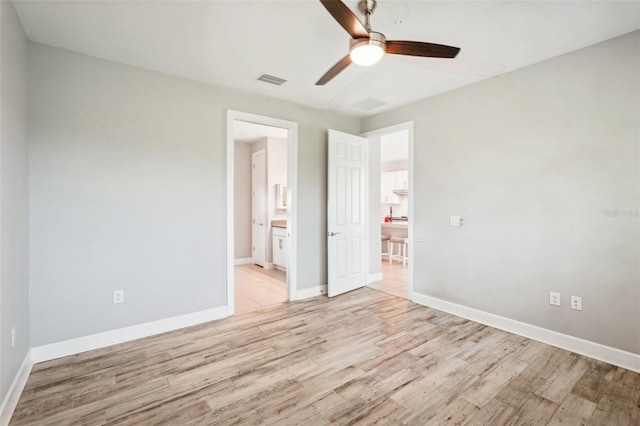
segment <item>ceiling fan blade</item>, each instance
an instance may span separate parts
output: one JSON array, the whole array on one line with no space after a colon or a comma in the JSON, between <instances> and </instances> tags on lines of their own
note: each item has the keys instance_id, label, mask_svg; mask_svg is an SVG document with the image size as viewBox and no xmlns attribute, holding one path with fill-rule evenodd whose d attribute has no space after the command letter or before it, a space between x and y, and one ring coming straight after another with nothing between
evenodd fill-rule
<instances>
[{"instance_id":1,"label":"ceiling fan blade","mask_svg":"<svg viewBox=\"0 0 640 426\"><path fill-rule=\"evenodd\" d=\"M324 85L336 76L352 63L350 55L347 55L339 61L320 78L316 83L316 85Z\"/></svg>"},{"instance_id":2,"label":"ceiling fan blade","mask_svg":"<svg viewBox=\"0 0 640 426\"><path fill-rule=\"evenodd\" d=\"M440 58L454 58L460 52L460 48L430 43L410 41L391 40L386 42L386 46L385 53L414 56Z\"/></svg>"},{"instance_id":3,"label":"ceiling fan blade","mask_svg":"<svg viewBox=\"0 0 640 426\"><path fill-rule=\"evenodd\" d=\"M320 0L320 1L326 9L341 26L354 38L365 38L369 37L369 34L365 27L352 11L340 0Z\"/></svg>"}]
</instances>

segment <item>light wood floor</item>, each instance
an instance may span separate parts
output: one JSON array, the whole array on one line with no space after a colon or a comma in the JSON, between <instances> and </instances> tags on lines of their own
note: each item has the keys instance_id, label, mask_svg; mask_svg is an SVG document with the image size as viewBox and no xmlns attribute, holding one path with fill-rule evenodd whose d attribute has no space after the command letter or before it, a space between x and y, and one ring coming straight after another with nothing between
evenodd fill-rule
<instances>
[{"instance_id":1,"label":"light wood floor","mask_svg":"<svg viewBox=\"0 0 640 426\"><path fill-rule=\"evenodd\" d=\"M392 264L389 264L387 259L383 259L381 264L382 280L369 284L368 287L388 293L403 298L408 299L408 271L406 266L403 266L401 262L394 261Z\"/></svg>"},{"instance_id":2,"label":"light wood floor","mask_svg":"<svg viewBox=\"0 0 640 426\"><path fill-rule=\"evenodd\" d=\"M10 425L146 425L150 424L187 425L332 425L358 424L471 425L640 425L640 374L616 367L434 310L376 290L365 288L334 298L319 297L306 301L286 303L194 327L35 365Z\"/></svg>"},{"instance_id":3,"label":"light wood floor","mask_svg":"<svg viewBox=\"0 0 640 426\"><path fill-rule=\"evenodd\" d=\"M277 269L267 270L253 264L235 266L235 309L236 313L242 313L251 311L260 308L284 302L287 300L286 273Z\"/></svg>"}]
</instances>

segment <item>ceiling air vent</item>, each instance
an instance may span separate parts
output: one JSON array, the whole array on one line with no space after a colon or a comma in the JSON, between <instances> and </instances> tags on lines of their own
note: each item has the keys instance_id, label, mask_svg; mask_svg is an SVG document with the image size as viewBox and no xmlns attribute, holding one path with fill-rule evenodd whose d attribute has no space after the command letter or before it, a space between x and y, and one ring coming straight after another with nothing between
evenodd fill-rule
<instances>
[{"instance_id":1,"label":"ceiling air vent","mask_svg":"<svg viewBox=\"0 0 640 426\"><path fill-rule=\"evenodd\" d=\"M386 103L372 98L368 98L356 103L352 104L354 106L363 109L367 110L371 110L386 104Z\"/></svg>"},{"instance_id":2,"label":"ceiling air vent","mask_svg":"<svg viewBox=\"0 0 640 426\"><path fill-rule=\"evenodd\" d=\"M258 78L257 80L276 85L280 86L280 85L284 84L287 80L277 77L266 74L264 74L259 77Z\"/></svg>"}]
</instances>

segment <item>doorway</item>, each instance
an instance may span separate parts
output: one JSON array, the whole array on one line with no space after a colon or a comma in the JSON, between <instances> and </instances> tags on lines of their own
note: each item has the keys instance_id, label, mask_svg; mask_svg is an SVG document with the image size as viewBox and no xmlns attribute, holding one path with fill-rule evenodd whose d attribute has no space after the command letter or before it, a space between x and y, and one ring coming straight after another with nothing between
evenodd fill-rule
<instances>
[{"instance_id":1,"label":"doorway","mask_svg":"<svg viewBox=\"0 0 640 426\"><path fill-rule=\"evenodd\" d=\"M239 312L245 312L295 298L296 240L297 123L236 111L228 110L227 116L227 307L229 316Z\"/></svg>"},{"instance_id":2,"label":"doorway","mask_svg":"<svg viewBox=\"0 0 640 426\"><path fill-rule=\"evenodd\" d=\"M413 122L408 122L373 131L362 135L369 139L371 153L369 166L371 188L369 210L370 235L369 272L369 287L381 291L413 301L413 257L415 241L413 237Z\"/></svg>"}]
</instances>

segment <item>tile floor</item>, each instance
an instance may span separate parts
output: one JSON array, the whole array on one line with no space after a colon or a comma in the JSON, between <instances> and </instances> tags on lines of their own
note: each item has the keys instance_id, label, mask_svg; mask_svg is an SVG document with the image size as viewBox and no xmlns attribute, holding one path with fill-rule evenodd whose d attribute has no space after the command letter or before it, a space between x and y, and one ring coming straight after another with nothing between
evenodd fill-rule
<instances>
[{"instance_id":1,"label":"tile floor","mask_svg":"<svg viewBox=\"0 0 640 426\"><path fill-rule=\"evenodd\" d=\"M235 267L235 309L236 313L248 312L259 308L284 302L287 300L286 273L277 269L267 270L253 264L241 265Z\"/></svg>"},{"instance_id":2,"label":"tile floor","mask_svg":"<svg viewBox=\"0 0 640 426\"><path fill-rule=\"evenodd\" d=\"M368 287L385 292L389 294L408 299L408 269L400 263L395 261L390 265L387 260L383 258L382 261L382 270L383 280L368 285Z\"/></svg>"}]
</instances>

